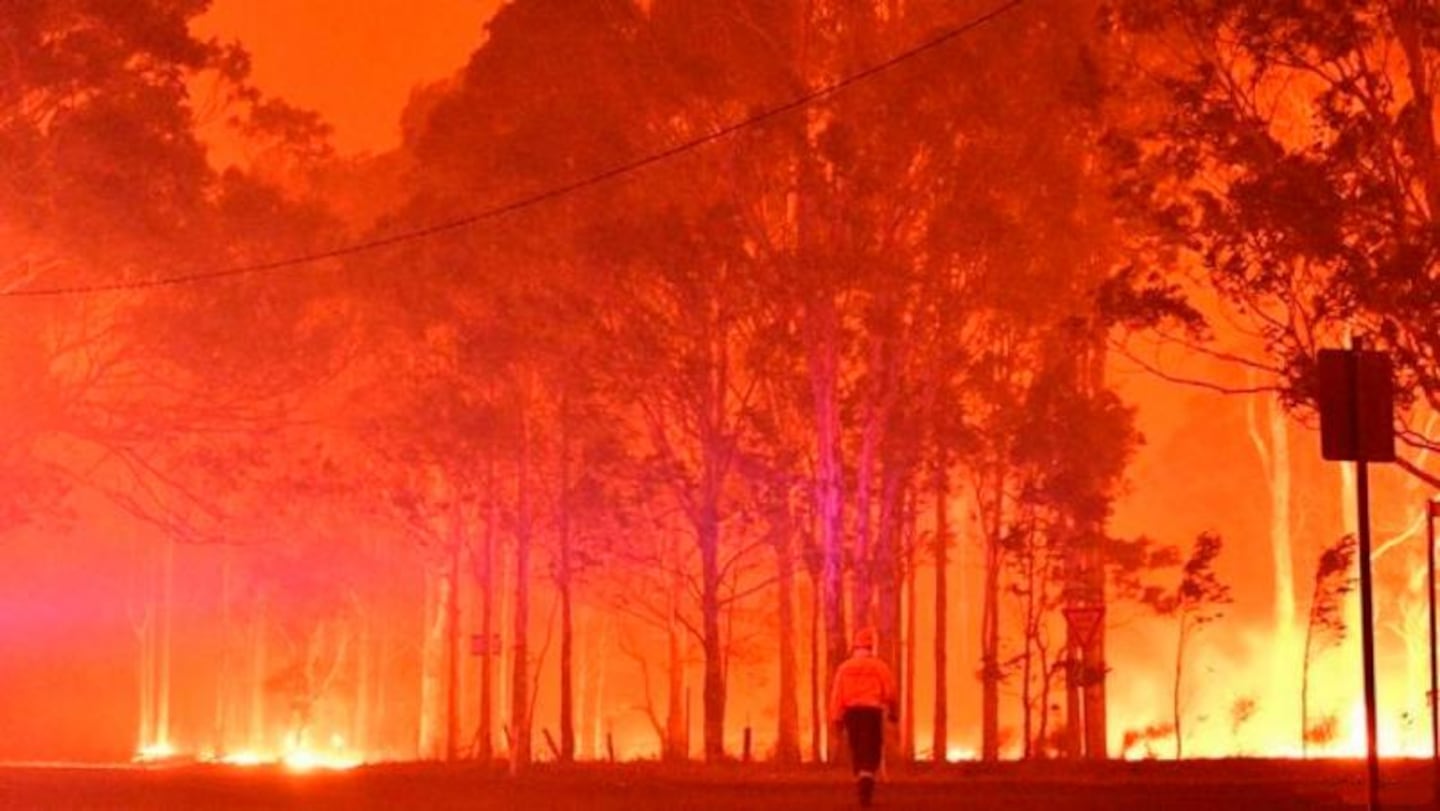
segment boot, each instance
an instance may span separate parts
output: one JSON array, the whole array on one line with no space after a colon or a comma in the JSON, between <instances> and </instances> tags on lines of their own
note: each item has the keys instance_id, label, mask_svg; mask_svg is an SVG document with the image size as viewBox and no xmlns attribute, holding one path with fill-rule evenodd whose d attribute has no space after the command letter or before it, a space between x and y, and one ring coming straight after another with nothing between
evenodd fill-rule
<instances>
[{"instance_id":1,"label":"boot","mask_svg":"<svg viewBox=\"0 0 1440 811\"><path fill-rule=\"evenodd\" d=\"M875 780L874 776L871 772L861 771L857 777L857 791L860 807L869 807L872 803Z\"/></svg>"}]
</instances>

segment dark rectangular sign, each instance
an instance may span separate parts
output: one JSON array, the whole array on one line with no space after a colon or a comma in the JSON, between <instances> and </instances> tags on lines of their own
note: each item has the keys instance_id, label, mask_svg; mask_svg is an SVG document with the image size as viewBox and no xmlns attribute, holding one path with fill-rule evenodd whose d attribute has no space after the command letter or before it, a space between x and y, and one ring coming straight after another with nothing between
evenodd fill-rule
<instances>
[{"instance_id":1,"label":"dark rectangular sign","mask_svg":"<svg viewBox=\"0 0 1440 811\"><path fill-rule=\"evenodd\" d=\"M1334 461L1392 462L1395 458L1393 415L1393 385L1391 364L1387 354L1376 351L1326 349L1320 351L1317 359L1318 397L1323 459Z\"/></svg>"}]
</instances>

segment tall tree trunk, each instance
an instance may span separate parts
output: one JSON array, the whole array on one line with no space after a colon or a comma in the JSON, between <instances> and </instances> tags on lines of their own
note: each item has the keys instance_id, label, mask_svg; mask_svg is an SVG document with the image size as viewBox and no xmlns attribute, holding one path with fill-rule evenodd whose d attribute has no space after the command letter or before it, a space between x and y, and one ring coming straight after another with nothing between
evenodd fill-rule
<instances>
[{"instance_id":1,"label":"tall tree trunk","mask_svg":"<svg viewBox=\"0 0 1440 811\"><path fill-rule=\"evenodd\" d=\"M884 463L881 484L878 527L872 563L872 579L875 595L875 621L880 633L878 654L897 671L900 665L901 623L899 607L901 577L899 572L900 556L898 541L903 510L901 502L906 478L909 472L905 462L894 457L893 448Z\"/></svg>"},{"instance_id":2,"label":"tall tree trunk","mask_svg":"<svg viewBox=\"0 0 1440 811\"><path fill-rule=\"evenodd\" d=\"M594 702L593 689L593 646L599 635L595 628L595 619L583 608L576 612L575 621L579 630L574 666L575 696L574 708L575 728L575 741L574 760L591 760L591 733Z\"/></svg>"},{"instance_id":3,"label":"tall tree trunk","mask_svg":"<svg viewBox=\"0 0 1440 811\"><path fill-rule=\"evenodd\" d=\"M1107 686L1105 607L1106 597L1104 582L1105 574L1098 542L1090 552L1093 558L1089 574L1089 588L1100 606L1101 618L1083 652L1082 666L1085 680L1082 692L1084 703L1086 737L1085 741L1086 757L1093 759L1106 759L1108 755Z\"/></svg>"},{"instance_id":4,"label":"tall tree trunk","mask_svg":"<svg viewBox=\"0 0 1440 811\"><path fill-rule=\"evenodd\" d=\"M230 738L233 733L230 721L234 704L232 667L233 653L232 646L233 624L233 549L227 545L221 549L220 596L220 649L217 659L215 690L214 744L218 754L223 756L230 751Z\"/></svg>"},{"instance_id":5,"label":"tall tree trunk","mask_svg":"<svg viewBox=\"0 0 1440 811\"><path fill-rule=\"evenodd\" d=\"M487 458L486 471L487 512L481 541L480 564L480 621L481 645L479 683L479 706L477 755L482 764L489 764L494 758L494 664L497 651L495 625L493 613L496 582L494 574L496 533L499 522L499 500L495 492L498 485L494 452Z\"/></svg>"},{"instance_id":6,"label":"tall tree trunk","mask_svg":"<svg viewBox=\"0 0 1440 811\"><path fill-rule=\"evenodd\" d=\"M354 693L354 708L349 739L351 747L362 754L371 753L375 741L372 696L375 673L375 647L372 610L362 597L355 600L360 625L357 635L356 679Z\"/></svg>"},{"instance_id":7,"label":"tall tree trunk","mask_svg":"<svg viewBox=\"0 0 1440 811\"><path fill-rule=\"evenodd\" d=\"M1292 495L1292 470L1287 416L1278 402L1270 403L1269 425L1271 440L1273 469L1271 478L1273 482L1271 536L1275 567L1276 619L1277 632L1284 634L1287 639L1293 639L1296 605L1292 543L1291 509Z\"/></svg>"},{"instance_id":8,"label":"tall tree trunk","mask_svg":"<svg viewBox=\"0 0 1440 811\"><path fill-rule=\"evenodd\" d=\"M607 674L608 652L611 646L611 640L614 633L612 619L606 615L601 622L601 629L592 648L592 656L594 677L592 699L590 706L591 720L589 730L591 759L600 760L605 750L603 721L607 704Z\"/></svg>"},{"instance_id":9,"label":"tall tree trunk","mask_svg":"<svg viewBox=\"0 0 1440 811\"><path fill-rule=\"evenodd\" d=\"M839 387L841 326L835 292L827 279L818 248L824 238L816 200L823 182L817 141L819 111L813 105L794 118L796 143L805 145L796 155L790 219L793 225L797 278L822 280L818 289L806 296L800 313L814 412L816 472L814 486L814 512L819 528L820 562L819 598L823 611L827 656L825 662L816 664L825 668L824 690L829 691L835 669L848 653L843 587L844 550ZM794 52L795 73L805 83L810 82L811 36L814 26L815 3L795 3ZM836 754L835 742L827 740L826 760Z\"/></svg>"},{"instance_id":10,"label":"tall tree trunk","mask_svg":"<svg viewBox=\"0 0 1440 811\"><path fill-rule=\"evenodd\" d=\"M892 672L902 674L902 648L900 602L901 577L898 571L900 556L897 540L900 527L902 485L906 471L902 462L894 458L893 453L887 456L883 470L880 497L879 524L874 553L873 569L876 600L876 621L879 631L878 653L892 668ZM884 728L890 744L885 750L895 754L894 728L888 725ZM903 681L897 681L896 688L903 686Z\"/></svg>"},{"instance_id":11,"label":"tall tree trunk","mask_svg":"<svg viewBox=\"0 0 1440 811\"><path fill-rule=\"evenodd\" d=\"M443 756L443 694L446 640L445 577L436 571L433 562L427 562L424 575L425 589L421 659L419 721L417 739L417 754L420 759L435 760Z\"/></svg>"},{"instance_id":12,"label":"tall tree trunk","mask_svg":"<svg viewBox=\"0 0 1440 811\"><path fill-rule=\"evenodd\" d=\"M155 720L156 630L157 578L156 573L157 567L145 541L136 541L136 591L141 604L140 615L135 627L138 646L138 681L139 687L138 702L139 716L135 755L142 755L151 749L156 739Z\"/></svg>"},{"instance_id":13,"label":"tall tree trunk","mask_svg":"<svg viewBox=\"0 0 1440 811\"><path fill-rule=\"evenodd\" d=\"M1065 756L1071 759L1080 759L1084 754L1084 737L1083 696L1081 682L1084 660L1084 651L1079 639L1068 621L1065 642L1066 669L1065 676L1066 702L1066 723Z\"/></svg>"},{"instance_id":14,"label":"tall tree trunk","mask_svg":"<svg viewBox=\"0 0 1440 811\"><path fill-rule=\"evenodd\" d=\"M573 602L572 587L575 582L575 558L572 547L574 542L570 520L570 418L570 397L568 392L560 394L560 489L559 520L560 559L556 571L556 587L560 593L560 763L575 762L575 606Z\"/></svg>"},{"instance_id":15,"label":"tall tree trunk","mask_svg":"<svg viewBox=\"0 0 1440 811\"><path fill-rule=\"evenodd\" d=\"M511 734L510 769L512 774L525 770L531 762L531 725L529 691L529 663L528 640L530 561L532 530L530 466L532 449L528 423L522 411L520 422L520 451L517 478L517 521L515 537L514 605L513 614L513 654L511 680Z\"/></svg>"},{"instance_id":16,"label":"tall tree trunk","mask_svg":"<svg viewBox=\"0 0 1440 811\"><path fill-rule=\"evenodd\" d=\"M707 487L705 502L701 508L701 519L699 528L702 571L701 603L704 656L703 696L704 730L704 750L706 762L715 763L724 758L725 689L724 674L724 648L720 624L720 603L719 528L717 512L713 499L718 498L718 493Z\"/></svg>"},{"instance_id":17,"label":"tall tree trunk","mask_svg":"<svg viewBox=\"0 0 1440 811\"><path fill-rule=\"evenodd\" d=\"M999 760L999 688L1002 675L999 656L1000 638L999 631L1000 595L1002 558L999 535L1002 531L1004 511L1003 490L1004 474L997 471L992 502L988 507L990 514L985 522L985 566L982 600L982 735L981 758L987 762Z\"/></svg>"},{"instance_id":18,"label":"tall tree trunk","mask_svg":"<svg viewBox=\"0 0 1440 811\"><path fill-rule=\"evenodd\" d=\"M795 629L794 590L795 563L793 553L793 537L788 525L777 529L776 555L777 569L779 644L779 685L776 760L785 764L799 763L800 758L798 684Z\"/></svg>"},{"instance_id":19,"label":"tall tree trunk","mask_svg":"<svg viewBox=\"0 0 1440 811\"><path fill-rule=\"evenodd\" d=\"M1273 684L1281 684L1292 677L1298 654L1295 623L1296 603L1294 583L1291 516L1291 466L1287 420L1277 396L1257 395L1248 397L1246 413L1250 438L1260 460L1270 498L1269 538L1272 560L1273 627L1270 654L1270 677ZM1288 691L1283 691L1275 699L1284 704L1276 710L1286 715L1297 710Z\"/></svg>"},{"instance_id":20,"label":"tall tree trunk","mask_svg":"<svg viewBox=\"0 0 1440 811\"><path fill-rule=\"evenodd\" d=\"M155 615L152 596L147 593L141 623L138 630L139 646L139 719L137 736L136 754L142 754L153 745L156 736L155 729Z\"/></svg>"},{"instance_id":21,"label":"tall tree trunk","mask_svg":"<svg viewBox=\"0 0 1440 811\"><path fill-rule=\"evenodd\" d=\"M914 761L916 756L915 703L916 669L918 641L917 626L917 534L915 501L916 496L913 488L906 500L905 517L906 538L904 546L905 609L904 666L902 677L902 753L905 760Z\"/></svg>"},{"instance_id":22,"label":"tall tree trunk","mask_svg":"<svg viewBox=\"0 0 1440 811\"><path fill-rule=\"evenodd\" d=\"M1187 622L1183 613L1180 618L1180 627L1177 642L1172 690L1172 722L1174 731L1175 753L1175 759L1180 760L1183 756L1183 731L1181 705L1181 694L1185 647L1187 635Z\"/></svg>"},{"instance_id":23,"label":"tall tree trunk","mask_svg":"<svg viewBox=\"0 0 1440 811\"><path fill-rule=\"evenodd\" d=\"M1313 644L1315 621L1315 608L1316 602L1312 597L1312 607L1304 638L1301 668L1301 681L1299 698L1300 712L1300 738L1302 758L1308 757L1309 731L1308 722L1310 670Z\"/></svg>"},{"instance_id":24,"label":"tall tree trunk","mask_svg":"<svg viewBox=\"0 0 1440 811\"><path fill-rule=\"evenodd\" d=\"M567 574L561 580L560 591L561 619L560 680L560 762L571 763L575 758L574 697L574 653L573 610L570 578ZM567 550L562 555L562 567L569 565Z\"/></svg>"},{"instance_id":25,"label":"tall tree trunk","mask_svg":"<svg viewBox=\"0 0 1440 811\"><path fill-rule=\"evenodd\" d=\"M684 632L680 613L686 586L678 537L672 533L670 551L670 579L667 598L667 672L668 684L665 747L664 756L667 761L680 762L689 759L689 731L684 654Z\"/></svg>"},{"instance_id":26,"label":"tall tree trunk","mask_svg":"<svg viewBox=\"0 0 1440 811\"><path fill-rule=\"evenodd\" d=\"M460 598L462 539L463 528L460 517L461 510L458 501L452 508L452 535L450 547L450 558L445 587L441 590L444 598L446 632L445 759L453 763L459 757L460 735L460 702L461 654L460 643L461 627Z\"/></svg>"},{"instance_id":27,"label":"tall tree trunk","mask_svg":"<svg viewBox=\"0 0 1440 811\"><path fill-rule=\"evenodd\" d=\"M351 718L349 741L352 749L367 756L375 751L377 742L374 691L377 673L377 641L375 612L384 608L377 604L375 592L358 589L352 593L352 602L358 618L354 696L354 711ZM367 529L360 529L359 538L363 557L371 566L381 563L380 548L376 533Z\"/></svg>"},{"instance_id":28,"label":"tall tree trunk","mask_svg":"<svg viewBox=\"0 0 1440 811\"><path fill-rule=\"evenodd\" d=\"M573 763L575 752L574 707L574 651L572 588L573 576L572 535L571 531L569 467L570 463L568 399L562 397L560 442L561 450L559 477L560 496L559 511L559 559L556 577L561 609L560 681L559 688L560 720L560 762Z\"/></svg>"},{"instance_id":29,"label":"tall tree trunk","mask_svg":"<svg viewBox=\"0 0 1440 811\"><path fill-rule=\"evenodd\" d=\"M507 762L514 745L514 720L508 715L514 706L511 694L515 658L514 643L515 579L514 572L515 555L506 536L496 534L495 559L498 563L499 571L496 589L498 608L497 633L500 645L496 663L496 704L503 744L503 749ZM512 526L510 536L514 533Z\"/></svg>"},{"instance_id":30,"label":"tall tree trunk","mask_svg":"<svg viewBox=\"0 0 1440 811\"><path fill-rule=\"evenodd\" d=\"M158 667L158 686L156 702L155 742L166 752L172 746L171 729L172 678L175 570L175 540L167 535L165 541L162 574L161 632Z\"/></svg>"},{"instance_id":31,"label":"tall tree trunk","mask_svg":"<svg viewBox=\"0 0 1440 811\"><path fill-rule=\"evenodd\" d=\"M935 525L934 530L935 590L934 643L935 690L932 735L932 758L937 762L945 762L948 751L948 550L950 543L949 512L948 462L943 448L938 451L933 483L934 493Z\"/></svg>"},{"instance_id":32,"label":"tall tree trunk","mask_svg":"<svg viewBox=\"0 0 1440 811\"><path fill-rule=\"evenodd\" d=\"M875 542L874 501L873 490L881 445L885 414L881 403L886 357L883 337L872 334L869 367L873 381L866 393L863 410L861 438L855 480L855 519L856 529L852 558L853 576L852 580L851 615L856 629L875 623L875 587L877 554L873 547Z\"/></svg>"},{"instance_id":33,"label":"tall tree trunk","mask_svg":"<svg viewBox=\"0 0 1440 811\"><path fill-rule=\"evenodd\" d=\"M820 578L817 565L809 571L811 587L809 641L809 704L811 726L810 733L810 750L812 759L817 762L825 761L824 734L826 724L824 704L821 691L824 680L821 674L821 618L823 613Z\"/></svg>"},{"instance_id":34,"label":"tall tree trunk","mask_svg":"<svg viewBox=\"0 0 1440 811\"><path fill-rule=\"evenodd\" d=\"M1030 759L1032 755L1033 718L1032 714L1033 688L1033 651L1036 632L1036 589L1037 585L1036 568L1037 552L1033 535L1026 541L1029 546L1025 563L1026 590L1024 605L1024 629L1021 662L1022 672L1021 691L1022 733L1022 759Z\"/></svg>"},{"instance_id":35,"label":"tall tree trunk","mask_svg":"<svg viewBox=\"0 0 1440 811\"><path fill-rule=\"evenodd\" d=\"M685 673L683 629L679 625L678 614L672 611L667 631L667 706L665 748L665 759L671 762L683 762L689 758L689 734L686 702L687 692Z\"/></svg>"},{"instance_id":36,"label":"tall tree trunk","mask_svg":"<svg viewBox=\"0 0 1440 811\"><path fill-rule=\"evenodd\" d=\"M1082 662L1086 681L1082 689L1086 732L1085 746L1087 758L1108 759L1108 723L1106 647L1107 565L1103 540L1107 534L1104 517L1098 517L1088 528L1087 541L1083 547L1084 558L1084 586L1093 604L1099 608L1100 618L1084 650ZM1107 343L1103 331L1093 328L1087 338L1086 349L1081 358L1082 389L1093 396L1105 390Z\"/></svg>"},{"instance_id":37,"label":"tall tree trunk","mask_svg":"<svg viewBox=\"0 0 1440 811\"><path fill-rule=\"evenodd\" d=\"M1051 698L1053 689L1053 662L1049 659L1049 647L1037 641L1037 651L1039 660L1040 682L1040 693L1038 704L1040 711L1039 727L1036 737L1041 757L1048 757L1049 753L1046 744L1050 737Z\"/></svg>"},{"instance_id":38,"label":"tall tree trunk","mask_svg":"<svg viewBox=\"0 0 1440 811\"><path fill-rule=\"evenodd\" d=\"M577 760L598 760L603 752L600 708L603 700L606 653L609 648L610 622L608 618L590 610L582 610L579 615L581 631L577 667L577 679L579 694L577 705Z\"/></svg>"},{"instance_id":39,"label":"tall tree trunk","mask_svg":"<svg viewBox=\"0 0 1440 811\"><path fill-rule=\"evenodd\" d=\"M267 606L265 598L261 596L256 600L255 611L252 623L253 636L252 641L251 667L248 734L247 745L253 751L260 751L264 748L266 739L265 685L268 667L268 651L266 629Z\"/></svg>"},{"instance_id":40,"label":"tall tree trunk","mask_svg":"<svg viewBox=\"0 0 1440 811\"><path fill-rule=\"evenodd\" d=\"M842 502L843 497L840 452L840 429L838 392L840 324L833 294L823 293L810 298L805 315L810 374L815 412L817 464L815 488L815 504L819 522L821 562L821 600L823 604L827 644L826 693L833 679L833 670L848 654L843 587L844 548ZM828 755L834 757L835 747L832 741Z\"/></svg>"}]
</instances>

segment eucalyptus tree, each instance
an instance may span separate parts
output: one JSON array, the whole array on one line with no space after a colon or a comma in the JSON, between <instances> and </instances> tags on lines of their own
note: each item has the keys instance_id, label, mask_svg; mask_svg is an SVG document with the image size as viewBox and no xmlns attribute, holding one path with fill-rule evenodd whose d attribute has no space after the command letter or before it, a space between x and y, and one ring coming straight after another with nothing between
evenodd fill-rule
<instances>
[{"instance_id":1,"label":"eucalyptus tree","mask_svg":"<svg viewBox=\"0 0 1440 811\"><path fill-rule=\"evenodd\" d=\"M1278 4L1235 0L1204 3L1118 3L1109 21L1125 39L1127 60L1116 60L1116 84L1132 78L1137 112L1119 121L1112 142L1117 187L1146 237L1141 246L1154 267L1216 292L1225 306L1226 327L1252 337L1264 351L1251 365L1269 370L1291 409L1313 409L1317 393L1314 370L1316 351L1357 336L1394 359L1404 421L1410 401L1440 402L1440 374L1434 318L1437 290L1433 223L1440 191L1436 162L1433 63L1440 46L1437 18L1426 3L1380 0L1338 5L1304 1ZM1417 447L1432 444L1432 439L1402 424L1402 437Z\"/></svg>"},{"instance_id":2,"label":"eucalyptus tree","mask_svg":"<svg viewBox=\"0 0 1440 811\"><path fill-rule=\"evenodd\" d=\"M397 323L408 324L406 342L423 346L434 334L450 335L464 350L441 378L478 408L487 404L497 420L496 444L483 455L500 456L509 485L504 495L514 549L513 670L510 676L511 761L520 767L529 761L533 723L529 645L529 592L536 541L550 540L554 582L564 605L562 627L570 626L572 587L581 556L575 544L594 542L598 533L579 524L595 512L583 506L596 493L579 464L610 443L608 406L598 382L607 361L595 315L597 277L579 240L580 224L602 216L610 202L598 192L576 195L462 231L447 233L409 253L419 273L382 282L395 292ZM434 89L412 115L406 150L413 165L414 189L396 223L413 225L448 220L568 184L617 163L631 153L630 141L644 133L633 117L628 91L640 85L627 52L640 11L625 4L589 7L583 13L552 3L531 1L505 7L489 23L489 36L454 80ZM561 757L573 752L572 639L562 632ZM426 429L441 437L465 434L463 422L435 421ZM568 53L566 63L532 58L541 52ZM450 454L457 469L474 468L477 459Z\"/></svg>"},{"instance_id":3,"label":"eucalyptus tree","mask_svg":"<svg viewBox=\"0 0 1440 811\"><path fill-rule=\"evenodd\" d=\"M1342 3L1209 2L1117 3L1109 20L1115 33L1114 85L1132 100L1129 114L1117 117L1110 153L1117 191L1136 236L1136 260L1209 301L1205 333L1186 341L1246 369L1249 388L1279 395L1271 420L1272 453L1256 438L1271 479L1277 665L1291 674L1307 660L1297 619L1284 420L1313 418L1318 396L1316 357L1322 348L1348 346L1355 339L1388 354L1395 365L1400 468L1412 475L1409 485L1434 484L1434 421L1440 385L1435 322L1437 276L1434 225L1440 186L1436 165L1434 64L1440 49L1440 22L1430 4L1388 0ZM1408 576L1420 559L1415 528L1378 548L1403 561L1380 576L1397 584L1396 600L1380 608L1418 618L1420 601ZM1303 716L1306 708L1291 695L1287 707ZM1414 642L1406 642L1412 663L1421 660ZM1353 488L1353 478L1342 468L1342 488ZM1418 621L1401 638L1418 639ZM1423 520L1412 505L1411 527Z\"/></svg>"},{"instance_id":4,"label":"eucalyptus tree","mask_svg":"<svg viewBox=\"0 0 1440 811\"><path fill-rule=\"evenodd\" d=\"M14 413L42 416L10 423L0 457L18 482L1 511L16 518L59 507L63 488L90 489L168 535L168 542L217 540L226 516L276 472L275 458L292 452L276 439L298 405L337 363L337 325L327 320L312 279L205 282L207 274L310 249L333 220L303 192L241 168L220 172L210 163L190 89L203 83L216 87L220 114L238 123L237 137L256 139L311 163L325 159L324 126L313 116L262 96L247 82L248 58L239 46L197 39L188 28L206 2L151 2L109 5L9 1L0 8L4 82L0 84L0 251L0 288L6 329L26 339L6 342L11 369L26 376ZM167 742L169 720L168 614L155 615L156 596L146 592L137 625L142 658L141 747Z\"/></svg>"},{"instance_id":5,"label":"eucalyptus tree","mask_svg":"<svg viewBox=\"0 0 1440 811\"><path fill-rule=\"evenodd\" d=\"M880 623L883 655L895 660L900 638L898 583L900 508L925 458L937 458L936 524L945 524L951 468L979 471L985 462L967 436L1014 442L1024 387L1040 363L1042 336L1075 319L1095 326L1079 339L1091 344L1103 333L1102 297L1110 285L1101 191L1085 159L1095 134L1097 84L1088 69L1084 25L1088 3L1063 8L1068 25L1055 26L1038 14L1003 16L949 44L739 134L730 152L738 158L720 181L736 203L744 248L755 253L769 292L778 358L765 364L806 384L789 391L809 413L811 509L817 527L818 573L830 665L848 652L847 623ZM673 84L688 91L690 107L742 113L851 76L964 21L942 4L697 4L672 1L651 6L665 54L686 70ZM1015 393L984 383L1009 335L1017 350L1010 359ZM987 708L998 708L998 674L986 675ZM992 505L994 539L1007 519L1003 500ZM1075 353L1094 367L1100 355L1087 345ZM1015 58L1016 39L1034 49L1029 60ZM1093 373L1074 380L1101 395ZM996 558L991 585L998 595L1001 572ZM943 526L935 534L942 553L949 535ZM998 617L993 614L991 649L998 645ZM987 741L998 739L998 722L988 725ZM1008 445L995 448L994 460L1011 455ZM943 70L961 78L946 82L933 75ZM943 584L943 552L935 572ZM937 637L937 658L949 640Z\"/></svg>"}]
</instances>

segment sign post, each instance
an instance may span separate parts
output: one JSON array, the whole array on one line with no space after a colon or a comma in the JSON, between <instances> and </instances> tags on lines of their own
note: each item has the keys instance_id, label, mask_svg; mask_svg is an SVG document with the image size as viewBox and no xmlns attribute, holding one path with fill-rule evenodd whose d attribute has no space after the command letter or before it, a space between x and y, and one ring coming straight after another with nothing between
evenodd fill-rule
<instances>
[{"instance_id":1,"label":"sign post","mask_svg":"<svg viewBox=\"0 0 1440 811\"><path fill-rule=\"evenodd\" d=\"M1393 383L1389 358L1383 353L1364 350L1361 339L1355 339L1350 350L1321 350L1317 360L1322 448L1323 459L1356 463L1358 551L1360 578L1362 649L1366 719L1368 809L1380 810L1379 789L1380 778L1377 745L1377 714L1369 505L1368 462L1390 462L1395 460L1393 424Z\"/></svg>"},{"instance_id":2,"label":"sign post","mask_svg":"<svg viewBox=\"0 0 1440 811\"><path fill-rule=\"evenodd\" d=\"M1094 643L1103 621L1105 608L1103 604L1089 601L1082 601L1066 605L1062 611L1067 627L1067 640L1069 644L1066 673L1071 709L1070 727L1068 731L1070 756L1088 758L1103 757L1103 753L1096 752L1089 744L1090 735L1084 733L1094 721L1083 708L1084 704L1077 696L1094 682L1096 675L1087 668L1084 653Z\"/></svg>"},{"instance_id":3,"label":"sign post","mask_svg":"<svg viewBox=\"0 0 1440 811\"><path fill-rule=\"evenodd\" d=\"M1436 549L1435 522L1440 516L1440 502L1433 498L1426 503L1427 541L1427 590L1429 645L1429 703L1432 731L1432 799L1440 807L1440 692L1437 688L1437 627L1436 604Z\"/></svg>"}]
</instances>

